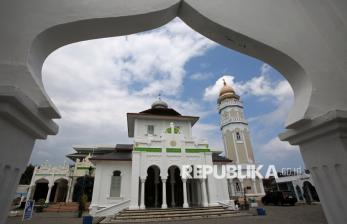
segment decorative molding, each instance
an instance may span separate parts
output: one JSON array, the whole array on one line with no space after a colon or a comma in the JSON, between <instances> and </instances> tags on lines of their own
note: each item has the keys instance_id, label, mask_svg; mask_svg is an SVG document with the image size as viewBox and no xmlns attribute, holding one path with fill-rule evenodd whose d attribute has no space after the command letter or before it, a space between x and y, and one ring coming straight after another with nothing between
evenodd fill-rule
<instances>
[{"instance_id":1,"label":"decorative molding","mask_svg":"<svg viewBox=\"0 0 347 224\"><path fill-rule=\"evenodd\" d=\"M347 137L347 111L338 110L334 110L315 118L309 121L303 122L300 125L298 124L295 129L289 129L283 133L280 134L279 137L282 141L287 141L293 145L298 145L316 138L326 135L337 133L342 137Z\"/></svg>"},{"instance_id":2,"label":"decorative molding","mask_svg":"<svg viewBox=\"0 0 347 224\"><path fill-rule=\"evenodd\" d=\"M46 115L50 115L44 112L45 109L41 108L28 96L21 90L15 86L8 86L2 85L0 88L0 115L13 122L19 127L26 132L35 138L40 139L46 139L46 135L53 135L57 134L58 130L58 125L51 120L53 118L58 118L61 116L58 114L51 114L50 113L51 117Z\"/></svg>"}]
</instances>

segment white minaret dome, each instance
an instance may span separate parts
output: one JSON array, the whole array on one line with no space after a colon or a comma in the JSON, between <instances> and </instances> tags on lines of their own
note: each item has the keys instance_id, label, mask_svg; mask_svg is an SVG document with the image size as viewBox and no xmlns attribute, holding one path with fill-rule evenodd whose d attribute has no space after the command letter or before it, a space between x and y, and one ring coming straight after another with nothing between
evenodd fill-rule
<instances>
[{"instance_id":1,"label":"white minaret dome","mask_svg":"<svg viewBox=\"0 0 347 224\"><path fill-rule=\"evenodd\" d=\"M161 100L160 96L157 101L156 99L156 101L152 103L151 108L154 109L161 108L165 109L168 108L168 104L162 100Z\"/></svg>"}]
</instances>

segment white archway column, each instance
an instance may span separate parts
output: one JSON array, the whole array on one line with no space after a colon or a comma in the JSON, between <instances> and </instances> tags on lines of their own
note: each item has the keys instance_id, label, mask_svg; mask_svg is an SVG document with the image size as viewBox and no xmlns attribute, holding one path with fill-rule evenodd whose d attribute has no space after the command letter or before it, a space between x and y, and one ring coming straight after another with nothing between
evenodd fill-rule
<instances>
[{"instance_id":1,"label":"white archway column","mask_svg":"<svg viewBox=\"0 0 347 224\"><path fill-rule=\"evenodd\" d=\"M53 185L51 184L48 185L48 190L46 198L45 203L49 203L49 200L51 195L51 191L54 185L53 183Z\"/></svg>"},{"instance_id":2,"label":"white archway column","mask_svg":"<svg viewBox=\"0 0 347 224\"><path fill-rule=\"evenodd\" d=\"M328 222L332 224L345 223L347 219L347 195L345 191L347 187L347 111L331 111L331 112L311 120L298 124L295 127L280 135L280 139L288 141L293 145L299 145L306 166L310 171L318 194Z\"/></svg>"},{"instance_id":3,"label":"white archway column","mask_svg":"<svg viewBox=\"0 0 347 224\"><path fill-rule=\"evenodd\" d=\"M145 183L146 179L145 178L141 178L141 198L140 205L140 209L145 209Z\"/></svg>"},{"instance_id":4,"label":"white archway column","mask_svg":"<svg viewBox=\"0 0 347 224\"><path fill-rule=\"evenodd\" d=\"M162 195L162 208L165 209L167 208L166 192L166 183L167 179L163 179L162 177L162 185L163 183L162 188L162 192L163 190Z\"/></svg>"},{"instance_id":5,"label":"white archway column","mask_svg":"<svg viewBox=\"0 0 347 224\"><path fill-rule=\"evenodd\" d=\"M206 179L200 179L201 186L202 202L202 206L204 207L208 207L207 194L206 183Z\"/></svg>"},{"instance_id":6,"label":"white archway column","mask_svg":"<svg viewBox=\"0 0 347 224\"><path fill-rule=\"evenodd\" d=\"M241 195L244 196L242 195L246 194L244 187L244 183L243 182L244 180L243 179L239 179L241 190Z\"/></svg>"},{"instance_id":7,"label":"white archway column","mask_svg":"<svg viewBox=\"0 0 347 224\"><path fill-rule=\"evenodd\" d=\"M261 190L261 194L265 195L265 192L263 183L262 179L259 179L259 182Z\"/></svg>"},{"instance_id":8,"label":"white archway column","mask_svg":"<svg viewBox=\"0 0 347 224\"><path fill-rule=\"evenodd\" d=\"M72 185L72 179L69 179L67 187L67 193L65 202L68 203L70 200L71 191Z\"/></svg>"},{"instance_id":9,"label":"white archway column","mask_svg":"<svg viewBox=\"0 0 347 224\"><path fill-rule=\"evenodd\" d=\"M139 192L139 187L141 187L139 181L140 183L140 169L141 165L140 160L140 152L136 151L133 151L132 154L132 161L131 180L131 191L130 200L131 198L129 209L134 210L139 209L139 206L141 202L141 196Z\"/></svg>"},{"instance_id":10,"label":"white archway column","mask_svg":"<svg viewBox=\"0 0 347 224\"><path fill-rule=\"evenodd\" d=\"M232 196L236 196L235 193L235 191L233 181L232 179L228 179L228 182L229 188L231 192L230 191L231 195Z\"/></svg>"},{"instance_id":11,"label":"white archway column","mask_svg":"<svg viewBox=\"0 0 347 224\"><path fill-rule=\"evenodd\" d=\"M35 183L34 185L30 185L27 195L27 200L30 200L32 198L34 191L33 191L35 187Z\"/></svg>"},{"instance_id":12,"label":"white archway column","mask_svg":"<svg viewBox=\"0 0 347 224\"><path fill-rule=\"evenodd\" d=\"M187 179L182 179L183 185L183 201L184 199L183 206L184 208L188 208L189 207L188 202L188 198L187 191L188 193L187 184Z\"/></svg>"},{"instance_id":13,"label":"white archway column","mask_svg":"<svg viewBox=\"0 0 347 224\"><path fill-rule=\"evenodd\" d=\"M252 185L253 189L253 193L255 194L258 194L258 192L256 184L256 179L252 179L252 183L253 187Z\"/></svg>"}]
</instances>

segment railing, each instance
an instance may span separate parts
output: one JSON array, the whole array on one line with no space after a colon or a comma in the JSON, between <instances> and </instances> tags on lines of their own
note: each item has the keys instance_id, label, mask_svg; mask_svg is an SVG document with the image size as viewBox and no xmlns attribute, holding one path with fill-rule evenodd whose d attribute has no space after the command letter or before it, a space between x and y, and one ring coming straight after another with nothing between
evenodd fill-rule
<instances>
[{"instance_id":1,"label":"railing","mask_svg":"<svg viewBox=\"0 0 347 224\"><path fill-rule=\"evenodd\" d=\"M127 208L130 204L130 200L126 200L119 203L100 209L96 211L94 216L98 217L107 216L112 216Z\"/></svg>"},{"instance_id":2,"label":"railing","mask_svg":"<svg viewBox=\"0 0 347 224\"><path fill-rule=\"evenodd\" d=\"M230 200L229 203L222 202L218 202L218 205L219 203L222 207L226 207L228 209L232 210L236 210L236 208L235 204L233 200Z\"/></svg>"}]
</instances>

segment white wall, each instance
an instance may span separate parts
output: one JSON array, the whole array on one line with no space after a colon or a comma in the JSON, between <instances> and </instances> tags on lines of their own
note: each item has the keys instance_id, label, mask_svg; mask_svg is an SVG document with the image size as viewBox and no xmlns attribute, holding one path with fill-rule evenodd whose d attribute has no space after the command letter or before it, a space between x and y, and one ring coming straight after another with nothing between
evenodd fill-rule
<instances>
[{"instance_id":1,"label":"white wall","mask_svg":"<svg viewBox=\"0 0 347 224\"><path fill-rule=\"evenodd\" d=\"M170 122L174 122L174 126L179 126L180 128L180 133L186 137L187 138L191 138L192 134L191 133L191 123L187 121L164 120L155 120L145 119L147 120L141 119L136 119L135 122L135 130L134 137L136 138L141 137L139 138L148 136L147 135L147 126L150 125L154 125L154 132L155 136L159 137L160 136L165 132L167 128L170 128Z\"/></svg>"},{"instance_id":2,"label":"white wall","mask_svg":"<svg viewBox=\"0 0 347 224\"><path fill-rule=\"evenodd\" d=\"M130 199L131 179L131 172L132 170L131 161L94 161L96 168L95 178L94 182L93 195L92 199L91 206L95 206L104 207L109 205L118 203L122 201ZM121 171L121 192L119 198L111 198L110 195L111 178L115 170Z\"/></svg>"}]
</instances>

